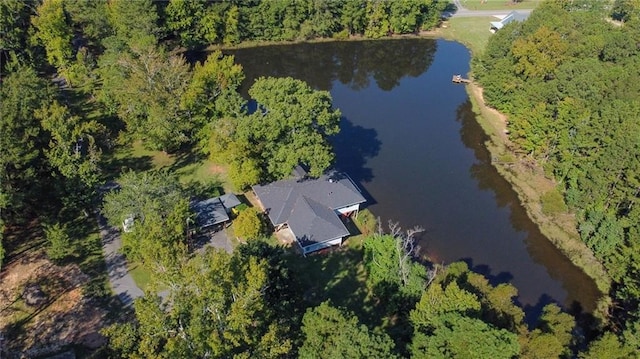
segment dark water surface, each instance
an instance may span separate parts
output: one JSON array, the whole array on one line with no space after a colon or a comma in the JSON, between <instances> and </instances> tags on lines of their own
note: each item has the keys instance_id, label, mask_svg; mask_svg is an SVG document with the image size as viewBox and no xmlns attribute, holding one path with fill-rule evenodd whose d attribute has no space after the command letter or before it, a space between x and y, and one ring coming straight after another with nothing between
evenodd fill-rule
<instances>
[{"instance_id":1,"label":"dark water surface","mask_svg":"<svg viewBox=\"0 0 640 359\"><path fill-rule=\"evenodd\" d=\"M232 52L246 73L245 90L258 76L289 76L306 81L314 88L331 91L335 106L343 113L342 131L333 141L337 155L336 167L347 172L368 193L370 210L384 221L398 221L404 229L418 225L426 229L420 240L422 251L438 262L467 261L474 270L488 276L493 283L510 282L520 290L518 300L530 316L535 315L545 304L554 301L568 308L580 307L587 312L592 311L599 294L594 282L572 264L544 237L530 220L510 186L490 164L490 156L483 144L487 138L477 123L464 87L451 82L452 75L469 71L468 49L457 43L443 40L401 40L285 45L236 50Z\"/></svg>"}]
</instances>

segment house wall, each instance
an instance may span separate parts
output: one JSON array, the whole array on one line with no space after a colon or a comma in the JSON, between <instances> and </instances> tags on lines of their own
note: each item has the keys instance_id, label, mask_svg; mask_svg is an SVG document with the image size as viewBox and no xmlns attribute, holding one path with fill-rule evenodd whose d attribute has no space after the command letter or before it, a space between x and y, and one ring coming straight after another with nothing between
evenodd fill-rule
<instances>
[{"instance_id":1,"label":"house wall","mask_svg":"<svg viewBox=\"0 0 640 359\"><path fill-rule=\"evenodd\" d=\"M303 254L307 254L316 251L336 245L340 245L342 242L343 238L337 238L335 239L330 241L318 243L304 247L301 247Z\"/></svg>"},{"instance_id":2,"label":"house wall","mask_svg":"<svg viewBox=\"0 0 640 359\"><path fill-rule=\"evenodd\" d=\"M348 207L344 207L339 209L336 209L335 211L338 215L343 214L349 213L355 211L359 209L360 204L356 204Z\"/></svg>"}]
</instances>

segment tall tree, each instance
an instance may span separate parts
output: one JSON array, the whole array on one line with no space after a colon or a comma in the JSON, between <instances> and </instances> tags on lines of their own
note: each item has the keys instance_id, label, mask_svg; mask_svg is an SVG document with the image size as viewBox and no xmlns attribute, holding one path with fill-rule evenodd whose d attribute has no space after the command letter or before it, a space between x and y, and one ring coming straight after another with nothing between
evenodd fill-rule
<instances>
[{"instance_id":1,"label":"tall tree","mask_svg":"<svg viewBox=\"0 0 640 359\"><path fill-rule=\"evenodd\" d=\"M112 347L123 358L152 357L166 358L185 357L250 357L273 358L286 357L291 349L291 342L285 335L287 328L274 321L271 308L265 301L264 293L275 278L270 278L267 262L252 256L244 258L238 255L231 256L225 252L215 251L211 250L193 258L181 268L169 290L167 302L162 303L153 296L144 297L135 303L138 326L120 325L109 330Z\"/></svg>"},{"instance_id":2,"label":"tall tree","mask_svg":"<svg viewBox=\"0 0 640 359\"><path fill-rule=\"evenodd\" d=\"M302 321L302 332L304 336L304 342L299 351L300 358L377 358L391 358L396 357L393 353L394 343L386 334L370 330L365 326L359 323L358 318L352 314L331 306L328 302L324 302L319 306L308 310L305 314Z\"/></svg>"},{"instance_id":3,"label":"tall tree","mask_svg":"<svg viewBox=\"0 0 640 359\"><path fill-rule=\"evenodd\" d=\"M32 8L27 2L19 0L4 0L0 2L0 32L2 35L0 38L0 54L4 64L9 59L9 53L23 52L27 49L27 37L31 22L30 17L32 12ZM5 71L1 67L0 71Z\"/></svg>"},{"instance_id":4,"label":"tall tree","mask_svg":"<svg viewBox=\"0 0 640 359\"><path fill-rule=\"evenodd\" d=\"M121 0L112 0L108 2L107 14L109 22L115 33L116 40L125 44L130 47L143 47L156 45L163 32L158 23L159 21L158 11L155 4L150 0L139 0L135 1Z\"/></svg>"},{"instance_id":5,"label":"tall tree","mask_svg":"<svg viewBox=\"0 0 640 359\"><path fill-rule=\"evenodd\" d=\"M2 218L7 219L10 212L15 213L25 211L24 206L38 190L43 183L40 177L49 175L48 168L42 152L48 142L42 131L42 127L34 115L37 110L49 104L53 97L53 90L47 81L39 77L33 68L22 66L17 66L0 84L0 144L2 154L0 158L0 191L1 203L5 206L2 211Z\"/></svg>"},{"instance_id":6,"label":"tall tree","mask_svg":"<svg viewBox=\"0 0 640 359\"><path fill-rule=\"evenodd\" d=\"M36 41L39 41L45 48L48 62L60 70L65 69L69 63L72 57L72 49L71 42L73 34L64 9L64 4L62 0L45 0L37 9L37 15L32 18L32 23L36 29L35 36Z\"/></svg>"},{"instance_id":7,"label":"tall tree","mask_svg":"<svg viewBox=\"0 0 640 359\"><path fill-rule=\"evenodd\" d=\"M115 111L127 126L127 134L133 138L143 140L145 146L156 150L175 151L184 143L192 141L194 127L190 118L184 117L180 102L182 96L186 90L191 77L188 64L182 56L170 55L161 49L153 46L139 48L133 47L131 51L119 54L112 52L103 56L101 64L101 76L103 80L102 95L103 101L114 106Z\"/></svg>"},{"instance_id":8,"label":"tall tree","mask_svg":"<svg viewBox=\"0 0 640 359\"><path fill-rule=\"evenodd\" d=\"M252 142L257 143L262 142L264 147L261 157L265 160L265 167L269 178L282 178L290 175L292 168L301 163L308 165L312 176L319 176L330 166L334 157L327 137L339 132L340 111L332 108L331 97L327 91L315 91L302 81L291 78L259 78L248 92L258 105L257 111L239 123L248 130Z\"/></svg>"}]
</instances>

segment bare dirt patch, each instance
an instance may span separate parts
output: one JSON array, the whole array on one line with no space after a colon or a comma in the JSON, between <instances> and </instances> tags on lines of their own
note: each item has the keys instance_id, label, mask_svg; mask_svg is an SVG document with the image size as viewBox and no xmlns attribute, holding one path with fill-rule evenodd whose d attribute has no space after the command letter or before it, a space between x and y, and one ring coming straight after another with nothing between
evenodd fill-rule
<instances>
[{"instance_id":1,"label":"bare dirt patch","mask_svg":"<svg viewBox=\"0 0 640 359\"><path fill-rule=\"evenodd\" d=\"M93 349L103 345L106 339L98 332L105 324L106 312L91 299L83 295L82 286L89 281L89 277L82 272L76 264L60 266L51 262L41 253L32 252L7 265L0 275L0 332L5 335L6 351L10 357L33 357L56 352L68 345L79 345ZM31 285L42 289L43 302L33 306L26 305L24 298L24 288Z\"/></svg>"},{"instance_id":2,"label":"bare dirt patch","mask_svg":"<svg viewBox=\"0 0 640 359\"><path fill-rule=\"evenodd\" d=\"M215 174L224 174L226 173L226 169L221 165L217 164L210 164L207 169L207 173L212 175Z\"/></svg>"}]
</instances>

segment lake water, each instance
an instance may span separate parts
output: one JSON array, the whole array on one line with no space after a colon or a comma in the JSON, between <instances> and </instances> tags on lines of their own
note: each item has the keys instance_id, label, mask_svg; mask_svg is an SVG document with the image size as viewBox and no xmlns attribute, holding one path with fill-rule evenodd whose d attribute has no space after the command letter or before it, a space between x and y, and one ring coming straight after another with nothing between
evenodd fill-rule
<instances>
[{"instance_id":1,"label":"lake water","mask_svg":"<svg viewBox=\"0 0 640 359\"><path fill-rule=\"evenodd\" d=\"M332 140L337 155L336 168L349 173L370 198L368 208L385 223L392 219L405 228L420 226L426 230L419 238L420 249L434 261L448 263L464 259L476 271L485 275L494 283L509 282L519 288L518 300L529 316L535 316L548 302L556 302L566 307L591 312L600 294L593 281L567 259L544 237L530 220L510 186L490 164L490 156L483 144L487 138L477 123L464 86L450 82L453 74L466 74L469 69L470 52L460 44L441 40L408 39L400 40L283 45L229 51L243 67L246 75L244 91L260 76L289 76L307 81L313 88L330 91L335 105L343 113L342 132Z\"/></svg>"}]
</instances>

